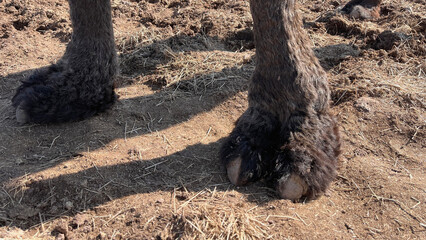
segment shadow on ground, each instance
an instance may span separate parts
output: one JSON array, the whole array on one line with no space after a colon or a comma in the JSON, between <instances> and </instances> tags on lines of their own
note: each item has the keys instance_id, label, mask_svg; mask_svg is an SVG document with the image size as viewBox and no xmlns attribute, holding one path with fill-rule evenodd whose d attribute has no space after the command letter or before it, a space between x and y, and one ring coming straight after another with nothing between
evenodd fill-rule
<instances>
[{"instance_id":1,"label":"shadow on ground","mask_svg":"<svg viewBox=\"0 0 426 240\"><path fill-rule=\"evenodd\" d=\"M208 112L246 90L246 84L253 69L253 58L245 63L226 68L218 72L208 73L207 75L238 77L228 79L223 88L206 89L200 93L195 93L181 86L196 79L203 79L203 75L181 80L178 84L171 85L154 82L144 82L154 93L136 97L127 98L123 96L112 109L93 118L79 122L51 125L32 125L20 126L15 122L13 110L10 106L10 100L19 81L25 78L32 71L26 71L3 77L0 102L3 112L0 119L3 131L0 135L0 155L3 160L0 164L0 183L3 187L0 204L7 214L0 215L0 225L11 225L26 229L39 223L42 215L46 218L58 218L86 210L129 195L159 191L184 191L196 192L206 189L224 191L232 187L229 183L218 159L217 154L222 140L207 144L197 143L167 156L148 159L133 158L134 153L128 152L129 162L100 167L88 164L86 169L72 174L65 174L49 179L32 179L22 182L27 175L54 167L73 158L79 158L84 161L84 152L100 149L117 139L131 138L161 131L180 124L202 113ZM206 41L199 37L175 36L174 37L142 47L121 56L124 73L130 79L158 74L158 66L166 64L170 59L163 47L174 52L183 51L203 51L224 50L223 46L228 40L221 44L214 44L201 48L188 48L199 41ZM351 47L340 44L315 50L323 66L333 66L344 60L345 50ZM275 198L274 193L257 185L237 190L247 194L249 200L261 203ZM133 80L121 82L119 88L136 83ZM238 40L245 41L241 46L249 46L250 38ZM73 208L67 209L67 202L73 202ZM333 52L337 52L339 56L331 60ZM356 54L354 49L347 54ZM261 192L262 198L255 197Z\"/></svg>"}]
</instances>

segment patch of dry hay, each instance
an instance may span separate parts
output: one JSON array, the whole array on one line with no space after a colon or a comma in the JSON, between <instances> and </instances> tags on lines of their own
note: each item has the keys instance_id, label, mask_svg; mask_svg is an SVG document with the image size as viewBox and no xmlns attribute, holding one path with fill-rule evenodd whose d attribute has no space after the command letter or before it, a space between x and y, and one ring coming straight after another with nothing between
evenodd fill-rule
<instances>
[{"instance_id":1,"label":"patch of dry hay","mask_svg":"<svg viewBox=\"0 0 426 240\"><path fill-rule=\"evenodd\" d=\"M269 229L269 223L261 216L256 215L250 211L254 208L248 209L233 204L223 205L223 198L227 193L218 193L215 191L208 191L204 190L193 194L193 196L179 206L176 206L176 202L173 203L174 213L173 219L164 229L160 236L165 239L171 236L183 239L272 239L271 231Z\"/></svg>"}]
</instances>

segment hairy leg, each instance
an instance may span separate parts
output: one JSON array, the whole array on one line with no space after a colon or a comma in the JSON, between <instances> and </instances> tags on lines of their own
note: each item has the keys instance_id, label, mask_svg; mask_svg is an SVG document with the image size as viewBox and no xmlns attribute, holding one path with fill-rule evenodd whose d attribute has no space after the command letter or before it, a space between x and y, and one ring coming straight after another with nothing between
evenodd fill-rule
<instances>
[{"instance_id":1,"label":"hairy leg","mask_svg":"<svg viewBox=\"0 0 426 240\"><path fill-rule=\"evenodd\" d=\"M300 20L295 12L295 5L294 0L250 0L251 8L254 24L254 33L256 48L256 67L249 86L249 108L238 120L234 129L223 145L220 154L222 160L227 169L228 176L233 184L242 185L264 178L270 185L274 186L282 198L297 200L304 198L313 199L321 195L335 177L340 146L336 122L329 112L329 92L326 74L321 67L311 48L310 41L302 29Z\"/></svg>"},{"instance_id":2,"label":"hairy leg","mask_svg":"<svg viewBox=\"0 0 426 240\"><path fill-rule=\"evenodd\" d=\"M72 38L66 49L64 56L56 63L45 69L37 71L22 83L11 102L16 109L17 121L21 123L31 122L42 123L52 123L78 120L86 118L109 108L114 102L116 98L113 88L113 83L117 70L117 58L115 50L111 13L110 0L69 0L71 18L73 29Z\"/></svg>"}]
</instances>

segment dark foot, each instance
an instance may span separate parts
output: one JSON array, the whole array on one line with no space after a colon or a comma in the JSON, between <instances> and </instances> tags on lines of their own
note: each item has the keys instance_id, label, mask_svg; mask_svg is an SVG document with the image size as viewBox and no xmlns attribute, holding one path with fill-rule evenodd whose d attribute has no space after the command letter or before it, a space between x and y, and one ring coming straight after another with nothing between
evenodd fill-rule
<instances>
[{"instance_id":1,"label":"dark foot","mask_svg":"<svg viewBox=\"0 0 426 240\"><path fill-rule=\"evenodd\" d=\"M114 102L116 98L113 88L113 80L116 68L114 62L104 69L99 66L90 66L88 61L73 68L63 61L45 69L39 70L27 79L23 81L12 100L12 104L16 109L16 118L19 123L26 123L30 122L39 123L52 123L81 120L108 109Z\"/></svg>"},{"instance_id":2,"label":"dark foot","mask_svg":"<svg viewBox=\"0 0 426 240\"><path fill-rule=\"evenodd\" d=\"M111 8L109 0L90 1L80 0L69 0L71 20L73 27L73 35L62 59L56 64L36 72L22 83L12 100L13 105L16 109L16 117L18 122L23 123L31 122L40 123L51 123L81 120L108 109L114 102L116 98L113 88L113 83L117 68L117 57L115 51L113 29L111 18Z\"/></svg>"},{"instance_id":3,"label":"dark foot","mask_svg":"<svg viewBox=\"0 0 426 240\"><path fill-rule=\"evenodd\" d=\"M297 201L304 199L314 199L322 195L335 176L340 145L336 123L332 117L327 114L315 114L309 117L297 115L290 117L287 122L281 123L272 114L249 108L237 122L235 128L222 147L220 156L227 169L227 173L231 182L236 185L244 185L264 178L270 186L274 187L281 198Z\"/></svg>"},{"instance_id":4,"label":"dark foot","mask_svg":"<svg viewBox=\"0 0 426 240\"><path fill-rule=\"evenodd\" d=\"M382 1L383 0L351 0L342 8L342 12L343 12L354 18L361 19L376 19L380 17L380 5Z\"/></svg>"},{"instance_id":5,"label":"dark foot","mask_svg":"<svg viewBox=\"0 0 426 240\"><path fill-rule=\"evenodd\" d=\"M284 127L283 133L290 133L288 137L281 146L274 168L271 173L267 181L274 185L280 197L297 201L305 198L309 200L317 198L323 194L335 177L338 163L338 157L340 153L340 142L337 124L332 116L326 113L320 113L306 117L299 126Z\"/></svg>"},{"instance_id":6,"label":"dark foot","mask_svg":"<svg viewBox=\"0 0 426 240\"><path fill-rule=\"evenodd\" d=\"M336 175L337 161L340 146L336 123L328 113L329 90L327 84L326 74L322 69L311 48L309 39L304 33L295 9L295 2L288 0L250 0L253 19L253 30L256 47L256 67L250 82L248 94L249 108L238 120L235 128L222 146L220 157L226 167L229 178L233 184L242 185L261 179L276 189L280 197L297 201L304 199L314 199L322 194Z\"/></svg>"},{"instance_id":7,"label":"dark foot","mask_svg":"<svg viewBox=\"0 0 426 240\"><path fill-rule=\"evenodd\" d=\"M244 185L258 180L266 176L266 167L272 163L277 154L279 139L279 120L271 114L254 108L249 108L238 120L234 129L223 145L220 151L220 158L227 169L227 173L230 180L234 185Z\"/></svg>"}]
</instances>

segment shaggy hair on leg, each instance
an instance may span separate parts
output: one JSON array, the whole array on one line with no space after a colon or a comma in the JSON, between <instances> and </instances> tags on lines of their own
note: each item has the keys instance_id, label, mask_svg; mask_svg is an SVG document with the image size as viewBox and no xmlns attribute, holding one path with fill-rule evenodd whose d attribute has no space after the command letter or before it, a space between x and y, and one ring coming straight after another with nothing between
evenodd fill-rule
<instances>
[{"instance_id":1,"label":"shaggy hair on leg","mask_svg":"<svg viewBox=\"0 0 426 240\"><path fill-rule=\"evenodd\" d=\"M73 35L64 55L57 63L47 68L36 72L22 83L12 100L13 106L17 109L16 114L18 122L24 123L28 122L45 123L51 123L80 120L106 110L113 104L116 98L113 88L113 82L118 68L111 17L111 8L109 0L88 1L84 0L69 0L71 17L73 28Z\"/></svg>"},{"instance_id":2,"label":"shaggy hair on leg","mask_svg":"<svg viewBox=\"0 0 426 240\"><path fill-rule=\"evenodd\" d=\"M340 142L336 122L329 112L329 92L326 74L320 65L312 50L310 42L303 30L299 19L295 11L295 0L251 0L250 4L254 23L254 35L256 47L256 67L249 86L249 108L238 120L235 128L223 145L220 154L222 160L227 169L228 176L233 184L240 185L246 184L263 178L270 185L276 188L277 192L280 197L297 201L307 198L312 199L316 198L324 192L336 175L337 162L340 151Z\"/></svg>"},{"instance_id":3,"label":"shaggy hair on leg","mask_svg":"<svg viewBox=\"0 0 426 240\"><path fill-rule=\"evenodd\" d=\"M73 78L77 77L74 72L64 71L63 67L58 64L54 64L46 69L38 71L29 77L27 80L23 81L12 101L13 106L17 108L17 117L19 122L52 123L81 120L89 117L99 112L102 112L111 107L115 100L117 99L112 86L101 86L92 90L90 85L84 83L84 81L90 82L91 78L99 79L98 75L93 73L81 77L82 81L73 81ZM112 76L105 76L102 78L112 78ZM19 116L18 114L24 114Z\"/></svg>"},{"instance_id":4,"label":"shaggy hair on leg","mask_svg":"<svg viewBox=\"0 0 426 240\"><path fill-rule=\"evenodd\" d=\"M234 129L228 138L224 142L220 151L220 157L224 165L228 166L232 165L235 160L239 161L239 159L244 160L236 168L235 173L237 176L231 177L231 182L236 185L244 185L248 183L253 182L265 177L267 168L272 163L276 156L276 151L279 146L279 119L268 112L253 108L249 108L238 120Z\"/></svg>"},{"instance_id":5,"label":"shaggy hair on leg","mask_svg":"<svg viewBox=\"0 0 426 240\"><path fill-rule=\"evenodd\" d=\"M329 115L321 115L308 117L304 123L294 130L284 129L282 135L289 135L289 137L281 147L270 175L267 180L277 188L280 180L284 177L294 173L306 182L307 188L299 198L306 198L309 200L315 199L322 195L336 175L338 157L340 153L340 142L338 128L335 119Z\"/></svg>"}]
</instances>

